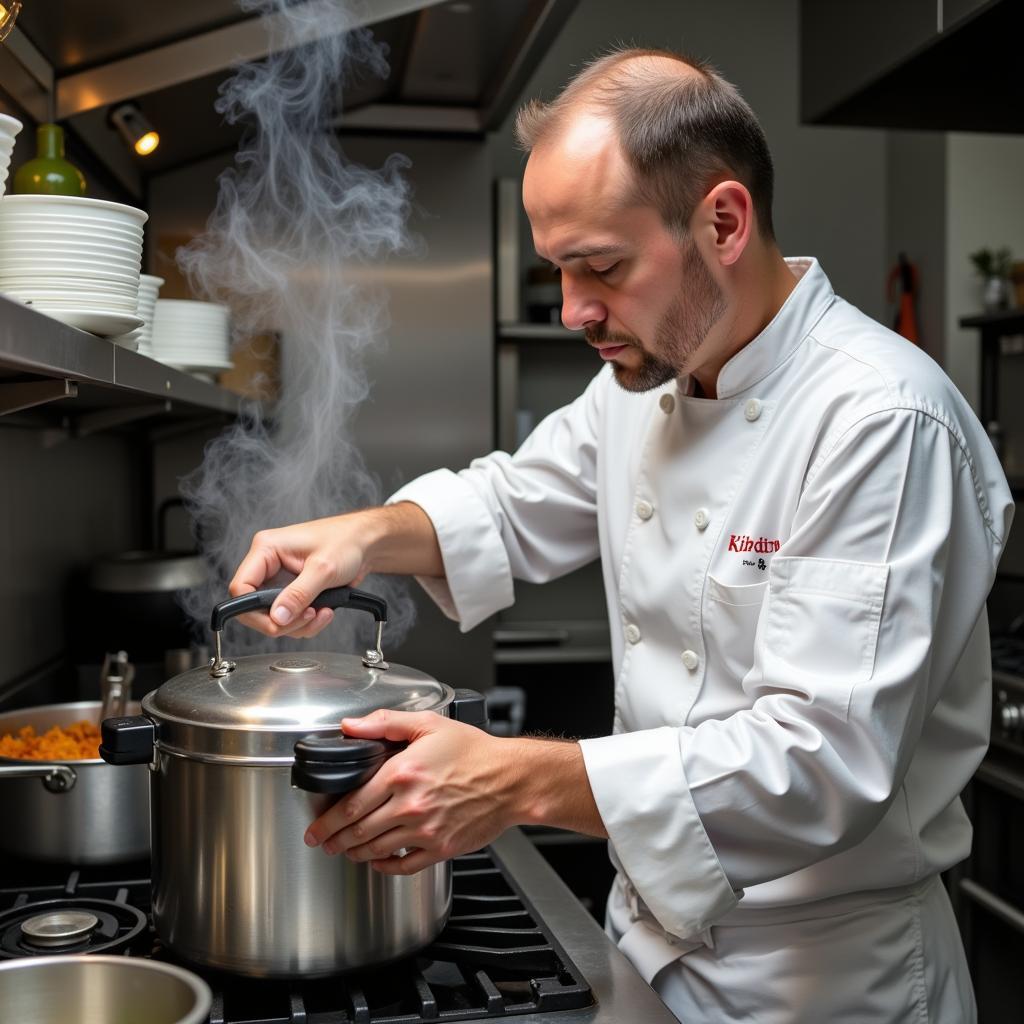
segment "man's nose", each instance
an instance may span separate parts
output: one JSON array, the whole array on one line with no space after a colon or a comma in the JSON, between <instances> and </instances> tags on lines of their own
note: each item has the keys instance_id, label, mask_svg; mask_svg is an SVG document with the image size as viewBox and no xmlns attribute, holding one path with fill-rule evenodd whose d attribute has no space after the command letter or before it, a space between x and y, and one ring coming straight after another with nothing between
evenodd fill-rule
<instances>
[{"instance_id":1,"label":"man's nose","mask_svg":"<svg viewBox=\"0 0 1024 1024\"><path fill-rule=\"evenodd\" d=\"M562 294L563 298L561 319L564 326L571 330L580 330L591 325L603 322L606 318L607 312L605 307L595 296L582 286L571 280L563 272L562 279Z\"/></svg>"}]
</instances>

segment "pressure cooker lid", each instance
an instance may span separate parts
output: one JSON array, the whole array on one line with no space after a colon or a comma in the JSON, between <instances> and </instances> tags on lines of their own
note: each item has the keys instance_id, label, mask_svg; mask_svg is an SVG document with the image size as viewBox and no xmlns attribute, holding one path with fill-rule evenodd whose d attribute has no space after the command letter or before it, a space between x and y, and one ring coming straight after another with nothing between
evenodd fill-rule
<instances>
[{"instance_id":1,"label":"pressure cooker lid","mask_svg":"<svg viewBox=\"0 0 1024 1024\"><path fill-rule=\"evenodd\" d=\"M298 653L239 657L231 672L217 679L204 666L176 676L143 699L143 713L157 721L160 746L186 753L248 757L291 757L295 742L305 736L338 732L343 717L361 717L381 708L408 711L440 710L451 702L455 691L427 674L392 662L386 669L366 666L361 658L344 653Z\"/></svg>"}]
</instances>

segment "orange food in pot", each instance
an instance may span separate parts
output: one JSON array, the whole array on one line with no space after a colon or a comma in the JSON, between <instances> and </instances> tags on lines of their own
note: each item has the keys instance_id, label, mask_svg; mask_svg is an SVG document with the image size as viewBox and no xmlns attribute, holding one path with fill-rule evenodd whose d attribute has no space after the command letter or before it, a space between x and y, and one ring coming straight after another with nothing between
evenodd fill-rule
<instances>
[{"instance_id":1,"label":"orange food in pot","mask_svg":"<svg viewBox=\"0 0 1024 1024\"><path fill-rule=\"evenodd\" d=\"M24 726L15 734L8 733L0 737L0 757L40 761L99 759L100 731L97 725L84 720L64 727L54 726L41 735L37 735L33 726Z\"/></svg>"}]
</instances>

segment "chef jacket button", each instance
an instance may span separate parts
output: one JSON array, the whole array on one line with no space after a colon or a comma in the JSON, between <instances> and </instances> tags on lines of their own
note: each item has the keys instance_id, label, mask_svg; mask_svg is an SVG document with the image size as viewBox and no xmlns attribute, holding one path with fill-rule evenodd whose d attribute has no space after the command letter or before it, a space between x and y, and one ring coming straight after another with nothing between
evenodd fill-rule
<instances>
[{"instance_id":1,"label":"chef jacket button","mask_svg":"<svg viewBox=\"0 0 1024 1024\"><path fill-rule=\"evenodd\" d=\"M635 509L637 515L640 519L645 521L650 519L654 513L654 507L648 500L641 499L636 502Z\"/></svg>"},{"instance_id":2,"label":"chef jacket button","mask_svg":"<svg viewBox=\"0 0 1024 1024\"><path fill-rule=\"evenodd\" d=\"M659 403L661 409L664 413L669 414L673 412L675 405L675 399L673 395L667 393L660 396Z\"/></svg>"},{"instance_id":3,"label":"chef jacket button","mask_svg":"<svg viewBox=\"0 0 1024 1024\"><path fill-rule=\"evenodd\" d=\"M682 652L681 657L684 665L689 671L693 671L697 669L700 660L698 654L692 650L688 649Z\"/></svg>"},{"instance_id":4,"label":"chef jacket button","mask_svg":"<svg viewBox=\"0 0 1024 1024\"><path fill-rule=\"evenodd\" d=\"M635 644L639 642L641 638L641 634L639 629L635 624L631 623L626 625L624 632L626 640L631 644Z\"/></svg>"},{"instance_id":5,"label":"chef jacket button","mask_svg":"<svg viewBox=\"0 0 1024 1024\"><path fill-rule=\"evenodd\" d=\"M697 529L701 531L705 530L709 524L710 518L708 511L704 508L699 508L694 515L694 523Z\"/></svg>"},{"instance_id":6,"label":"chef jacket button","mask_svg":"<svg viewBox=\"0 0 1024 1024\"><path fill-rule=\"evenodd\" d=\"M762 408L760 401L756 399L749 399L745 405L744 410L745 418L750 422L756 421L760 416Z\"/></svg>"}]
</instances>

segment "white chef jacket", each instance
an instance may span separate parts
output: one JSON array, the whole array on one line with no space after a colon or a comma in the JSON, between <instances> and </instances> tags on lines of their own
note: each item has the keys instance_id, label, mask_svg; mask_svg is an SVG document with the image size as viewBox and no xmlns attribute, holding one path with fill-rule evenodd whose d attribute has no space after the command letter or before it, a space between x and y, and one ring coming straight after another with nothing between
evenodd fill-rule
<instances>
[{"instance_id":1,"label":"white chef jacket","mask_svg":"<svg viewBox=\"0 0 1024 1024\"><path fill-rule=\"evenodd\" d=\"M990 710L989 642L984 605L1012 517L1012 499L991 443L964 399L928 355L838 298L815 259L787 260L799 282L771 323L722 367L715 400L694 397L690 377L643 394L624 392L605 366L576 401L546 418L513 456L497 451L458 473L442 470L418 478L391 498L420 504L436 528L447 576L420 582L465 631L513 601L513 578L543 583L601 557L608 603L616 684L614 735L581 742L588 777L621 874L616 895L632 907L631 919L654 925L635 935L630 955L647 976L708 937L708 928L748 914L917 884L966 857L972 831L958 797L987 749Z\"/></svg>"}]
</instances>

